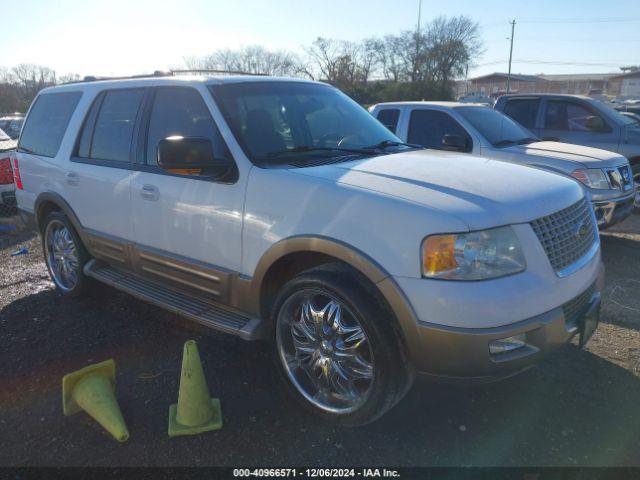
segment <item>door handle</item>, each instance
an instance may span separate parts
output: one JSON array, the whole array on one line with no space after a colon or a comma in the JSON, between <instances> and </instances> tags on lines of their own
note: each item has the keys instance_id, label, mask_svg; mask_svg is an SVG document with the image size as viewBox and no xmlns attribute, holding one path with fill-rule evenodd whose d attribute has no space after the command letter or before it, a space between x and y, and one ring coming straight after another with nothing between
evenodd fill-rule
<instances>
[{"instance_id":1,"label":"door handle","mask_svg":"<svg viewBox=\"0 0 640 480\"><path fill-rule=\"evenodd\" d=\"M157 187L153 185L146 184L141 187L140 193L143 199L151 201L156 201L159 197L159 191Z\"/></svg>"},{"instance_id":2,"label":"door handle","mask_svg":"<svg viewBox=\"0 0 640 480\"><path fill-rule=\"evenodd\" d=\"M73 185L77 185L79 181L79 177L77 173L72 171L69 171L65 173L65 179L68 184Z\"/></svg>"}]
</instances>

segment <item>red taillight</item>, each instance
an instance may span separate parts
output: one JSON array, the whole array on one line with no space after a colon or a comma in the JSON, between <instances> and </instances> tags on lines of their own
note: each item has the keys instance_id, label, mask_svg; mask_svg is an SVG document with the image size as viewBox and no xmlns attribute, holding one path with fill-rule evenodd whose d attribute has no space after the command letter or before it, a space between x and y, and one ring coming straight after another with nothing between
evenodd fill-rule
<instances>
[{"instance_id":1,"label":"red taillight","mask_svg":"<svg viewBox=\"0 0 640 480\"><path fill-rule=\"evenodd\" d=\"M10 158L0 158L0 185L12 184L14 181Z\"/></svg>"},{"instance_id":2,"label":"red taillight","mask_svg":"<svg viewBox=\"0 0 640 480\"><path fill-rule=\"evenodd\" d=\"M13 162L13 167L14 181L17 189L22 190L23 190L23 184L20 175L19 167L17 158L14 157Z\"/></svg>"}]
</instances>

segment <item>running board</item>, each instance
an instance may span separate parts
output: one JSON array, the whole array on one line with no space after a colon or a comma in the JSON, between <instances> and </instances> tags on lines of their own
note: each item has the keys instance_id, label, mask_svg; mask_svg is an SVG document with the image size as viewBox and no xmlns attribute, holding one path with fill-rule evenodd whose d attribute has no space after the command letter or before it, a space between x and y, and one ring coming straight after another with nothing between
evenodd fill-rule
<instances>
[{"instance_id":1,"label":"running board","mask_svg":"<svg viewBox=\"0 0 640 480\"><path fill-rule=\"evenodd\" d=\"M262 337L262 329L264 322L260 319L251 317L240 312L206 302L195 296L175 291L160 284L123 271L92 259L84 265L84 274L138 298L217 330L236 335L246 340L254 340Z\"/></svg>"}]
</instances>

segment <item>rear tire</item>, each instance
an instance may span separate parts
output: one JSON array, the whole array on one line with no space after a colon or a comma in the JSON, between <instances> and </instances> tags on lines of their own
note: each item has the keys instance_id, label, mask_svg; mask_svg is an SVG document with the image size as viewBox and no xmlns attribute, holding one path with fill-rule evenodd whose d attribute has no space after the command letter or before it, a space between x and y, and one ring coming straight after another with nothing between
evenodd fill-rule
<instances>
[{"instance_id":1,"label":"rear tire","mask_svg":"<svg viewBox=\"0 0 640 480\"><path fill-rule=\"evenodd\" d=\"M277 371L286 391L306 410L328 421L347 426L365 425L379 418L401 399L408 390L413 380L412 369L408 362L400 339L395 327L395 319L373 287L359 274L339 264L329 264L302 272L284 285L277 295L272 312L274 330L273 353Z\"/></svg>"},{"instance_id":2,"label":"rear tire","mask_svg":"<svg viewBox=\"0 0 640 480\"><path fill-rule=\"evenodd\" d=\"M83 268L90 257L81 240L67 216L57 210L47 215L45 219L42 231L42 245L45 262L51 278L56 287L64 296L77 297L88 293L93 280L84 275Z\"/></svg>"}]
</instances>

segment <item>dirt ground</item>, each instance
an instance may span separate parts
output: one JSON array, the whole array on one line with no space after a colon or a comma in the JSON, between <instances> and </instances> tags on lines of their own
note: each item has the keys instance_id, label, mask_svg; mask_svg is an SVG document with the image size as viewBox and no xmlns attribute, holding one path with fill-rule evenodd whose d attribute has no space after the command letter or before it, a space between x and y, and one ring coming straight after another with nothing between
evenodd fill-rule
<instances>
[{"instance_id":1,"label":"dirt ground","mask_svg":"<svg viewBox=\"0 0 640 480\"><path fill-rule=\"evenodd\" d=\"M64 299L53 289L43 262L39 240L32 232L0 232L0 465L147 466L189 465L276 466L304 465L485 466L640 465L640 216L635 215L602 237L602 251L607 270L601 326L584 351L571 344L544 360L536 369L501 383L472 387L445 386L419 380L406 398L377 423L356 429L342 429L324 425L285 402L272 380L267 347L203 329L180 318L106 287L88 299ZM65 418L61 410L61 379L64 374L110 357L117 361L117 395L131 434L130 441L119 445L84 413ZM196 338L210 389L222 402L224 429L193 437L170 438L166 435L168 406L176 401L183 341ZM29 253L13 257L9 254L24 246Z\"/></svg>"}]
</instances>

